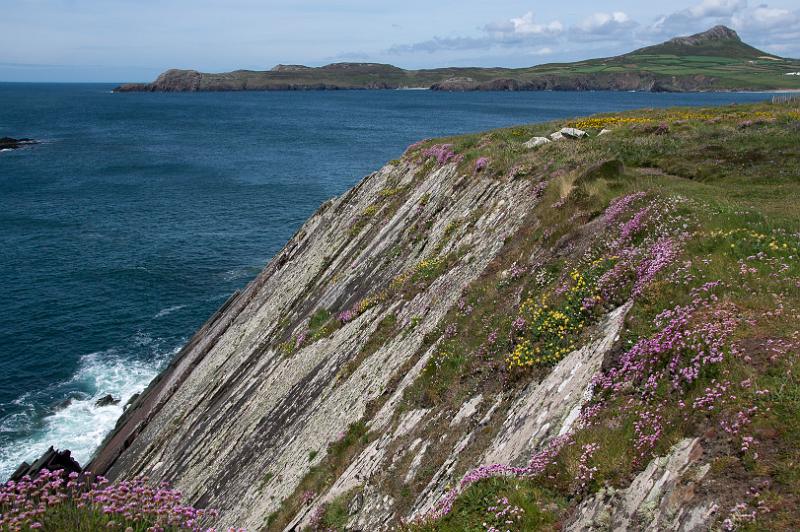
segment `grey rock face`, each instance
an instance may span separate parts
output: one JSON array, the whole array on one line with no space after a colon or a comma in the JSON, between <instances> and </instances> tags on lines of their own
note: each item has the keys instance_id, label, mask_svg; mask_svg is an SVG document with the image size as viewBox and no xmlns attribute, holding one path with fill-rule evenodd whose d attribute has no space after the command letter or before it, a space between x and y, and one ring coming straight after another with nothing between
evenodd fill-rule
<instances>
[{"instance_id":1,"label":"grey rock face","mask_svg":"<svg viewBox=\"0 0 800 532\"><path fill-rule=\"evenodd\" d=\"M707 525L716 510L716 506L712 502L704 500L695 494L694 487L707 474L708 466L699 464L703 451L698 439L683 439L675 445L667 456L655 458L648 465L645 470L638 474L629 487L623 490L604 489L581 504L573 518L566 528L575 531L632 530L663 531L667 530L697 532L709 529Z\"/></svg>"},{"instance_id":2,"label":"grey rock face","mask_svg":"<svg viewBox=\"0 0 800 532\"><path fill-rule=\"evenodd\" d=\"M533 179L506 179L460 172L454 163L439 167L406 158L367 177L349 192L324 204L249 285L231 298L194 336L168 369L127 408L117 427L87 469L116 478L141 476L173 482L189 503L220 510L219 528L235 526L257 531L299 488L308 473L325 459L329 450L356 421L365 423L371 437L331 475L324 490L288 517L286 530L303 529L323 504L345 500L351 530L383 530L402 520L424 516L469 469L489 463L521 464L555 437L571 430L589 393L589 383L616 342L630 304L612 311L588 331L584 345L566 356L544 377L511 390L471 391L452 406L410 405L403 398L436 353L439 340L424 339L439 328L448 312L458 306L463 292L483 274L501 277L492 264L509 238L539 223L531 213L541 199ZM649 519L659 525L675 513L664 497L677 491L693 452L685 449L643 471L636 487L612 500L603 498L582 506L573 526L579 530L606 516L627 524L646 507L655 509ZM394 296L389 289L394 281L416 270L422 259L453 257L439 275L406 297ZM323 309L335 315L358 306L362 310L323 336L302 342L312 316ZM689 504L680 523L704 523L704 509ZM370 341L389 318L398 328L375 343ZM399 482L416 486L411 499L387 485ZM643 490L651 494L639 499L633 494Z\"/></svg>"},{"instance_id":3,"label":"grey rock face","mask_svg":"<svg viewBox=\"0 0 800 532\"><path fill-rule=\"evenodd\" d=\"M422 368L430 351L418 352L423 340L501 249L504 239L518 231L524 216L537 202L526 180L501 181L489 178L460 176L452 164L418 177L419 167L409 163L382 168L346 194L325 204L243 292L231 300L190 342L171 367L129 409L91 467L114 478L141 475L173 481L190 501L221 510L220 526L235 525L255 530L291 494L309 470L323 459L327 449L349 425L363 418L368 403L385 393L395 377L409 377ZM286 356L279 348L281 342L302 330L310 315L320 308L338 311L353 307L360 298L376 294L402 273L411 270L438 245L440 257L458 249L465 250L452 267L411 300L386 301L372 307L331 334ZM406 328L366 358L346 377L340 372L346 363L356 358L380 322L391 314ZM425 413L411 412L395 428L390 425L401 396L392 396L370 422L371 430L383 430L388 441L398 437L409 426L425 422ZM369 476L371 463L380 460L379 444L357 460L332 490L345 489ZM406 191L393 212L379 210L363 225L362 214L388 189ZM414 223L421 218L429 218L432 224L426 238L419 241ZM395 395L412 382L412 378L399 381ZM402 253L387 261L389 249L405 249ZM468 224L463 221L476 212L482 213ZM375 503L365 494L365 509ZM365 225L356 235L351 228Z\"/></svg>"}]
</instances>

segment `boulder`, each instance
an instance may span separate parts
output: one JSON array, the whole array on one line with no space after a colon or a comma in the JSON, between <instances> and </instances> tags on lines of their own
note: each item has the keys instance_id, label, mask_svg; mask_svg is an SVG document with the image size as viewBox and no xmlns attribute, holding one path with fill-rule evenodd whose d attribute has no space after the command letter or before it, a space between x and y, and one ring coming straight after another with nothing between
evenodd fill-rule
<instances>
[{"instance_id":1,"label":"boulder","mask_svg":"<svg viewBox=\"0 0 800 532\"><path fill-rule=\"evenodd\" d=\"M138 399L140 395L139 393L134 393L124 406L123 409L126 410Z\"/></svg>"},{"instance_id":2,"label":"boulder","mask_svg":"<svg viewBox=\"0 0 800 532\"><path fill-rule=\"evenodd\" d=\"M611 130L603 128L598 134L598 136L601 136L606 134L611 133Z\"/></svg>"},{"instance_id":3,"label":"boulder","mask_svg":"<svg viewBox=\"0 0 800 532\"><path fill-rule=\"evenodd\" d=\"M589 136L585 131L575 128L569 127L563 127L559 132L565 137L575 139L584 138Z\"/></svg>"},{"instance_id":4,"label":"boulder","mask_svg":"<svg viewBox=\"0 0 800 532\"><path fill-rule=\"evenodd\" d=\"M524 147L530 149L537 147L541 145L546 144L551 142L551 140L545 137L537 137L532 138L528 141L523 144Z\"/></svg>"},{"instance_id":5,"label":"boulder","mask_svg":"<svg viewBox=\"0 0 800 532\"><path fill-rule=\"evenodd\" d=\"M96 401L96 406L101 407L119 404L120 399L115 399L112 395L108 394Z\"/></svg>"},{"instance_id":6,"label":"boulder","mask_svg":"<svg viewBox=\"0 0 800 532\"><path fill-rule=\"evenodd\" d=\"M8 480L17 482L27 475L34 479L42 469L47 469L51 471L62 470L67 474L74 472L82 474L83 470L79 463L72 458L69 450L60 451L56 450L51 446L39 459L30 464L23 462L11 476Z\"/></svg>"},{"instance_id":7,"label":"boulder","mask_svg":"<svg viewBox=\"0 0 800 532\"><path fill-rule=\"evenodd\" d=\"M556 141L561 140L565 137L564 136L561 132L555 132L549 135L549 136L552 141Z\"/></svg>"}]
</instances>

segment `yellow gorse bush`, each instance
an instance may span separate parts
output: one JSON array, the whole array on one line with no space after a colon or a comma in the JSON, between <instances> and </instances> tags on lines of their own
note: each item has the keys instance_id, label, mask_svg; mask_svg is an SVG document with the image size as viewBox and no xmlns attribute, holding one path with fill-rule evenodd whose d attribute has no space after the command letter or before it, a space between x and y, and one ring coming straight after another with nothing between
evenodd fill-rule
<instances>
[{"instance_id":1,"label":"yellow gorse bush","mask_svg":"<svg viewBox=\"0 0 800 532\"><path fill-rule=\"evenodd\" d=\"M582 305L585 300L599 301L600 297L596 292L596 283L588 280L579 270L572 270L569 275L571 285L563 292L563 304L552 307L547 296L526 299L521 305L518 320L524 320L524 336L515 346L512 353L508 355L506 362L509 369L529 367L557 363L576 347L577 337L587 324L590 316L590 311ZM602 259L592 263L592 269L609 261Z\"/></svg>"},{"instance_id":2,"label":"yellow gorse bush","mask_svg":"<svg viewBox=\"0 0 800 532\"><path fill-rule=\"evenodd\" d=\"M601 129L609 127L632 124L645 123L649 123L653 121L653 119L636 117L624 117L612 116L610 117L605 117L587 118L572 122L568 124L569 126L584 130L589 129Z\"/></svg>"},{"instance_id":3,"label":"yellow gorse bush","mask_svg":"<svg viewBox=\"0 0 800 532\"><path fill-rule=\"evenodd\" d=\"M646 117L610 116L585 118L567 123L567 126L585 130L593 130L637 124L651 124L659 122L669 122L698 120L702 121L713 120L741 120L745 119L756 120L773 120L777 117L775 113L763 111L741 112L736 112L721 114L716 114L699 111L672 111L659 116ZM800 119L800 111L789 111L786 115L795 119Z\"/></svg>"}]
</instances>

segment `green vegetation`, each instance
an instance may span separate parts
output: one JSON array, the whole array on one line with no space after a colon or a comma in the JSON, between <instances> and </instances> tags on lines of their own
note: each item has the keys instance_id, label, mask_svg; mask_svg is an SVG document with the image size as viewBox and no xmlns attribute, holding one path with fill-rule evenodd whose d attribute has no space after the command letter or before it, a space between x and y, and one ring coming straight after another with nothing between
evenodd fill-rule
<instances>
[{"instance_id":1,"label":"green vegetation","mask_svg":"<svg viewBox=\"0 0 800 532\"><path fill-rule=\"evenodd\" d=\"M436 523L423 524L414 528L421 532L486 532L491 525L497 530L555 530L560 513L567 505L566 499L551 491L537 486L534 482L523 480L503 478L492 478L475 484L468 489L454 506L452 512Z\"/></svg>"},{"instance_id":2,"label":"green vegetation","mask_svg":"<svg viewBox=\"0 0 800 532\"><path fill-rule=\"evenodd\" d=\"M531 336L515 333L514 317L527 317L525 325L571 345L582 328L566 326L566 316L579 317L584 310L575 303L601 293L597 282L618 263L612 250L636 249L671 234L675 247L663 252L666 265L637 289L638 269L620 269L603 303L606 311L636 293L622 341L623 349L651 345L662 329L653 320L667 309L687 307L685 331L694 331L714 356L687 377L667 372L669 359L688 361L684 352L658 347L659 357L620 392L601 393L587 408L585 419L542 477L483 480L466 488L443 519L413 526L420 530L478 530L495 496L506 497L535 520L541 515L522 503L543 499L552 513L547 521L513 525L514 530L546 529L563 516L557 501L569 501L569 507L603 486L622 487L655 456L664 455L681 437L700 436L712 459L706 495L719 502L718 523L749 529L796 529L800 524L796 510L800 496L800 478L795 465L800 458L798 359L800 355L800 177L800 112L790 103L706 109L676 109L597 116L579 123L594 132L610 126L613 133L583 141L554 143L529 152L514 149L514 142L558 128L556 123L503 130L459 140L473 159L479 155L502 161L503 150L518 154L496 171L495 179L509 178L509 166L523 166L532 184L547 182L534 218L547 221L539 227L532 221L508 242L496 264L466 292L461 307L451 311L426 346L439 339L437 354L404 398L408 404L454 410L478 390L486 394L498 389L497 376L505 374L504 361ZM546 367L522 364L520 369L511 368L505 387L521 386L547 372ZM556 292L564 303L554 306L565 321L542 326L541 299ZM615 200L633 198L617 222L593 224L614 209ZM658 385L643 398L639 394L646 376L659 375ZM522 261L538 250L541 261L532 268ZM504 490L483 492L498 482ZM623 247L621 232L631 232ZM535 496L525 495L531 488L541 491Z\"/></svg>"},{"instance_id":3,"label":"green vegetation","mask_svg":"<svg viewBox=\"0 0 800 532\"><path fill-rule=\"evenodd\" d=\"M503 129L486 133L426 141L409 149L401 162L432 170L441 155L446 164L455 162L458 178L522 182L538 201L498 255L421 344L419 355L436 346L421 374L405 392L397 413L431 407L435 423L397 443L398 463L391 472L378 472L371 482L394 499L398 515L405 514L464 434L446 425L469 397L510 397L547 374L552 366L591 337L594 325L610 310L632 300L620 341L604 365L595 393L572 430L539 468L501 477L474 475L470 471L498 430L497 424L481 428L459 456L453 478L472 477L440 519L409 524L411 530L485 530L489 525L511 530L545 530L560 528L578 503L602 488L623 488L657 456L664 456L673 444L686 437L700 437L710 469L697 496L719 504L714 525L744 529L800 529L800 478L796 465L800 460L800 365L800 149L800 108L794 103L639 111ZM460 261L465 250L442 254L444 248L473 229L481 214L475 211L447 224L426 258L359 303L347 319L380 302L412 298ZM369 442L365 423L358 423L334 444L272 521L271 529L281 529L310 493L322 493ZM359 355L339 372L345 379L368 357L396 335L417 327L424 318L414 317L404 330L393 314L382 318ZM545 135L565 125L589 130L589 139L554 142L529 151L521 145L530 137ZM321 507L318 528L345 529L350 492ZM399 454L416 438L430 442L409 481L402 478L412 457ZM414 234L430 235L434 221L415 221ZM492 163L477 175L475 162L484 157ZM324 324L329 314L311 322Z\"/></svg>"},{"instance_id":4,"label":"green vegetation","mask_svg":"<svg viewBox=\"0 0 800 532\"><path fill-rule=\"evenodd\" d=\"M298 486L293 495L284 501L279 510L267 517L265 524L270 530L281 530L286 527L299 510L313 501L330 486L336 478L341 475L350 463L370 442L370 437L365 423L361 421L351 424L347 431L342 433L339 439L330 445L326 454L317 465L313 466ZM343 517L342 512L346 502L344 498L338 498L330 505L323 507L331 509L325 515L325 522L334 527L339 526Z\"/></svg>"}]
</instances>

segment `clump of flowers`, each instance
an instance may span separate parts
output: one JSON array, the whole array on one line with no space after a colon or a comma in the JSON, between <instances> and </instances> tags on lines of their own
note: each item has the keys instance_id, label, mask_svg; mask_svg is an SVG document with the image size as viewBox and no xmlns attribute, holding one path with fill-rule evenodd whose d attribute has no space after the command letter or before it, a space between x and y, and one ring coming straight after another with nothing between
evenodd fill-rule
<instances>
[{"instance_id":1,"label":"clump of flowers","mask_svg":"<svg viewBox=\"0 0 800 532\"><path fill-rule=\"evenodd\" d=\"M421 260L420 262L415 265L412 277L414 281L423 280L429 280L439 276L443 267L444 267L448 259L444 256L436 256Z\"/></svg>"},{"instance_id":2,"label":"clump of flowers","mask_svg":"<svg viewBox=\"0 0 800 532\"><path fill-rule=\"evenodd\" d=\"M351 308L340 312L337 316L338 321L343 325L353 320L357 317L376 305L384 301L388 298L388 292L384 291L379 292L379 293L363 298Z\"/></svg>"},{"instance_id":3,"label":"clump of flowers","mask_svg":"<svg viewBox=\"0 0 800 532\"><path fill-rule=\"evenodd\" d=\"M639 117L606 116L608 117L596 117L586 118L569 123L568 126L585 130L590 129L603 129L609 127L633 124L646 123L650 122L651 119Z\"/></svg>"},{"instance_id":4,"label":"clump of flowers","mask_svg":"<svg viewBox=\"0 0 800 532\"><path fill-rule=\"evenodd\" d=\"M710 282L691 292L693 298L689 304L676 306L661 313L654 320L655 332L650 336L641 339L622 355L617 365L594 378L595 397L602 396L610 397L629 389L636 391L627 406L637 413L634 423L635 445L639 461L645 459L663 436L665 420L662 415L666 405L658 398L657 389L669 389L679 397L698 379L704 368L722 362L738 322L734 309L720 303L712 292L719 282ZM710 411L724 395L731 383L714 383L692 403L693 410ZM744 425L747 421L739 420L737 426Z\"/></svg>"},{"instance_id":5,"label":"clump of flowers","mask_svg":"<svg viewBox=\"0 0 800 532\"><path fill-rule=\"evenodd\" d=\"M582 453L578 463L578 474L576 480L578 493L586 490L589 485L594 478L594 476L598 469L597 467L590 464L593 455L599 450L600 446L598 443L588 443L582 447Z\"/></svg>"},{"instance_id":6,"label":"clump of flowers","mask_svg":"<svg viewBox=\"0 0 800 532\"><path fill-rule=\"evenodd\" d=\"M459 162L463 156L458 155L454 152L452 144L434 144L434 145L424 150L422 154L424 158L428 159L430 158L434 158L439 166L442 166L450 162Z\"/></svg>"},{"instance_id":7,"label":"clump of flowers","mask_svg":"<svg viewBox=\"0 0 800 532\"><path fill-rule=\"evenodd\" d=\"M480 157L480 158L476 160L474 168L476 174L483 171L488 167L489 163L489 159L486 157Z\"/></svg>"},{"instance_id":8,"label":"clump of flowers","mask_svg":"<svg viewBox=\"0 0 800 532\"><path fill-rule=\"evenodd\" d=\"M507 531L513 526L521 521L524 513L523 509L510 503L507 497L502 497L497 499L495 504L486 508L486 517L482 524L487 532L496 532Z\"/></svg>"},{"instance_id":9,"label":"clump of flowers","mask_svg":"<svg viewBox=\"0 0 800 532\"><path fill-rule=\"evenodd\" d=\"M521 478L529 478L541 475L548 466L555 465L557 456L563 447L574 442L572 433L568 432L551 440L544 449L533 454L526 467L516 467L505 464L493 464L479 467L466 474L458 484L444 495L433 509L424 518L428 520L437 520L448 514L452 509L453 504L457 497L461 493L471 485L484 479L507 476Z\"/></svg>"},{"instance_id":10,"label":"clump of flowers","mask_svg":"<svg viewBox=\"0 0 800 532\"><path fill-rule=\"evenodd\" d=\"M27 476L18 482L10 481L0 487L0 530L18 531L34 529L53 530L93 530L112 527L124 530L201 530L200 522L204 517L213 518L218 514L213 510L201 510L181 503L182 494L165 483L155 486L149 485L145 478L111 484L105 478L87 473L82 474L72 473L66 476L63 471L49 471L45 469L34 479Z\"/></svg>"},{"instance_id":11,"label":"clump of flowers","mask_svg":"<svg viewBox=\"0 0 800 532\"><path fill-rule=\"evenodd\" d=\"M579 333L583 330L593 313L594 304L599 296L597 292L597 279L609 265L610 261L600 260L594 262L585 274L577 270L570 271L568 284L563 286L560 291L558 303L551 303L546 296L540 299L528 298L521 304L519 316L514 322L514 331L518 336L514 350L507 358L507 363L510 368L522 368L542 364L549 364L557 362L575 348Z\"/></svg>"},{"instance_id":12,"label":"clump of flowers","mask_svg":"<svg viewBox=\"0 0 800 532\"><path fill-rule=\"evenodd\" d=\"M646 193L640 191L616 198L612 201L604 213L603 218L605 223L611 223L617 220L623 213L627 211L632 204L646 196Z\"/></svg>"},{"instance_id":13,"label":"clump of flowers","mask_svg":"<svg viewBox=\"0 0 800 532\"><path fill-rule=\"evenodd\" d=\"M316 498L317 494L311 490L307 490L302 493L301 498L301 502L304 506L309 504Z\"/></svg>"},{"instance_id":14,"label":"clump of flowers","mask_svg":"<svg viewBox=\"0 0 800 532\"><path fill-rule=\"evenodd\" d=\"M640 340L622 356L619 365L597 379L597 383L607 389L619 390L628 383L639 384L654 378L667 378L676 390L685 384L691 384L699 375L703 367L721 362L724 356L724 350L733 334L737 321L732 309L717 304L717 298L711 291L720 283L710 282L693 291L693 300L687 305L679 305L658 315L653 322L658 331L651 336Z\"/></svg>"},{"instance_id":15,"label":"clump of flowers","mask_svg":"<svg viewBox=\"0 0 800 532\"><path fill-rule=\"evenodd\" d=\"M347 323L353 320L358 314L352 309L347 309L347 310L340 312L338 316L339 321L343 324Z\"/></svg>"}]
</instances>

